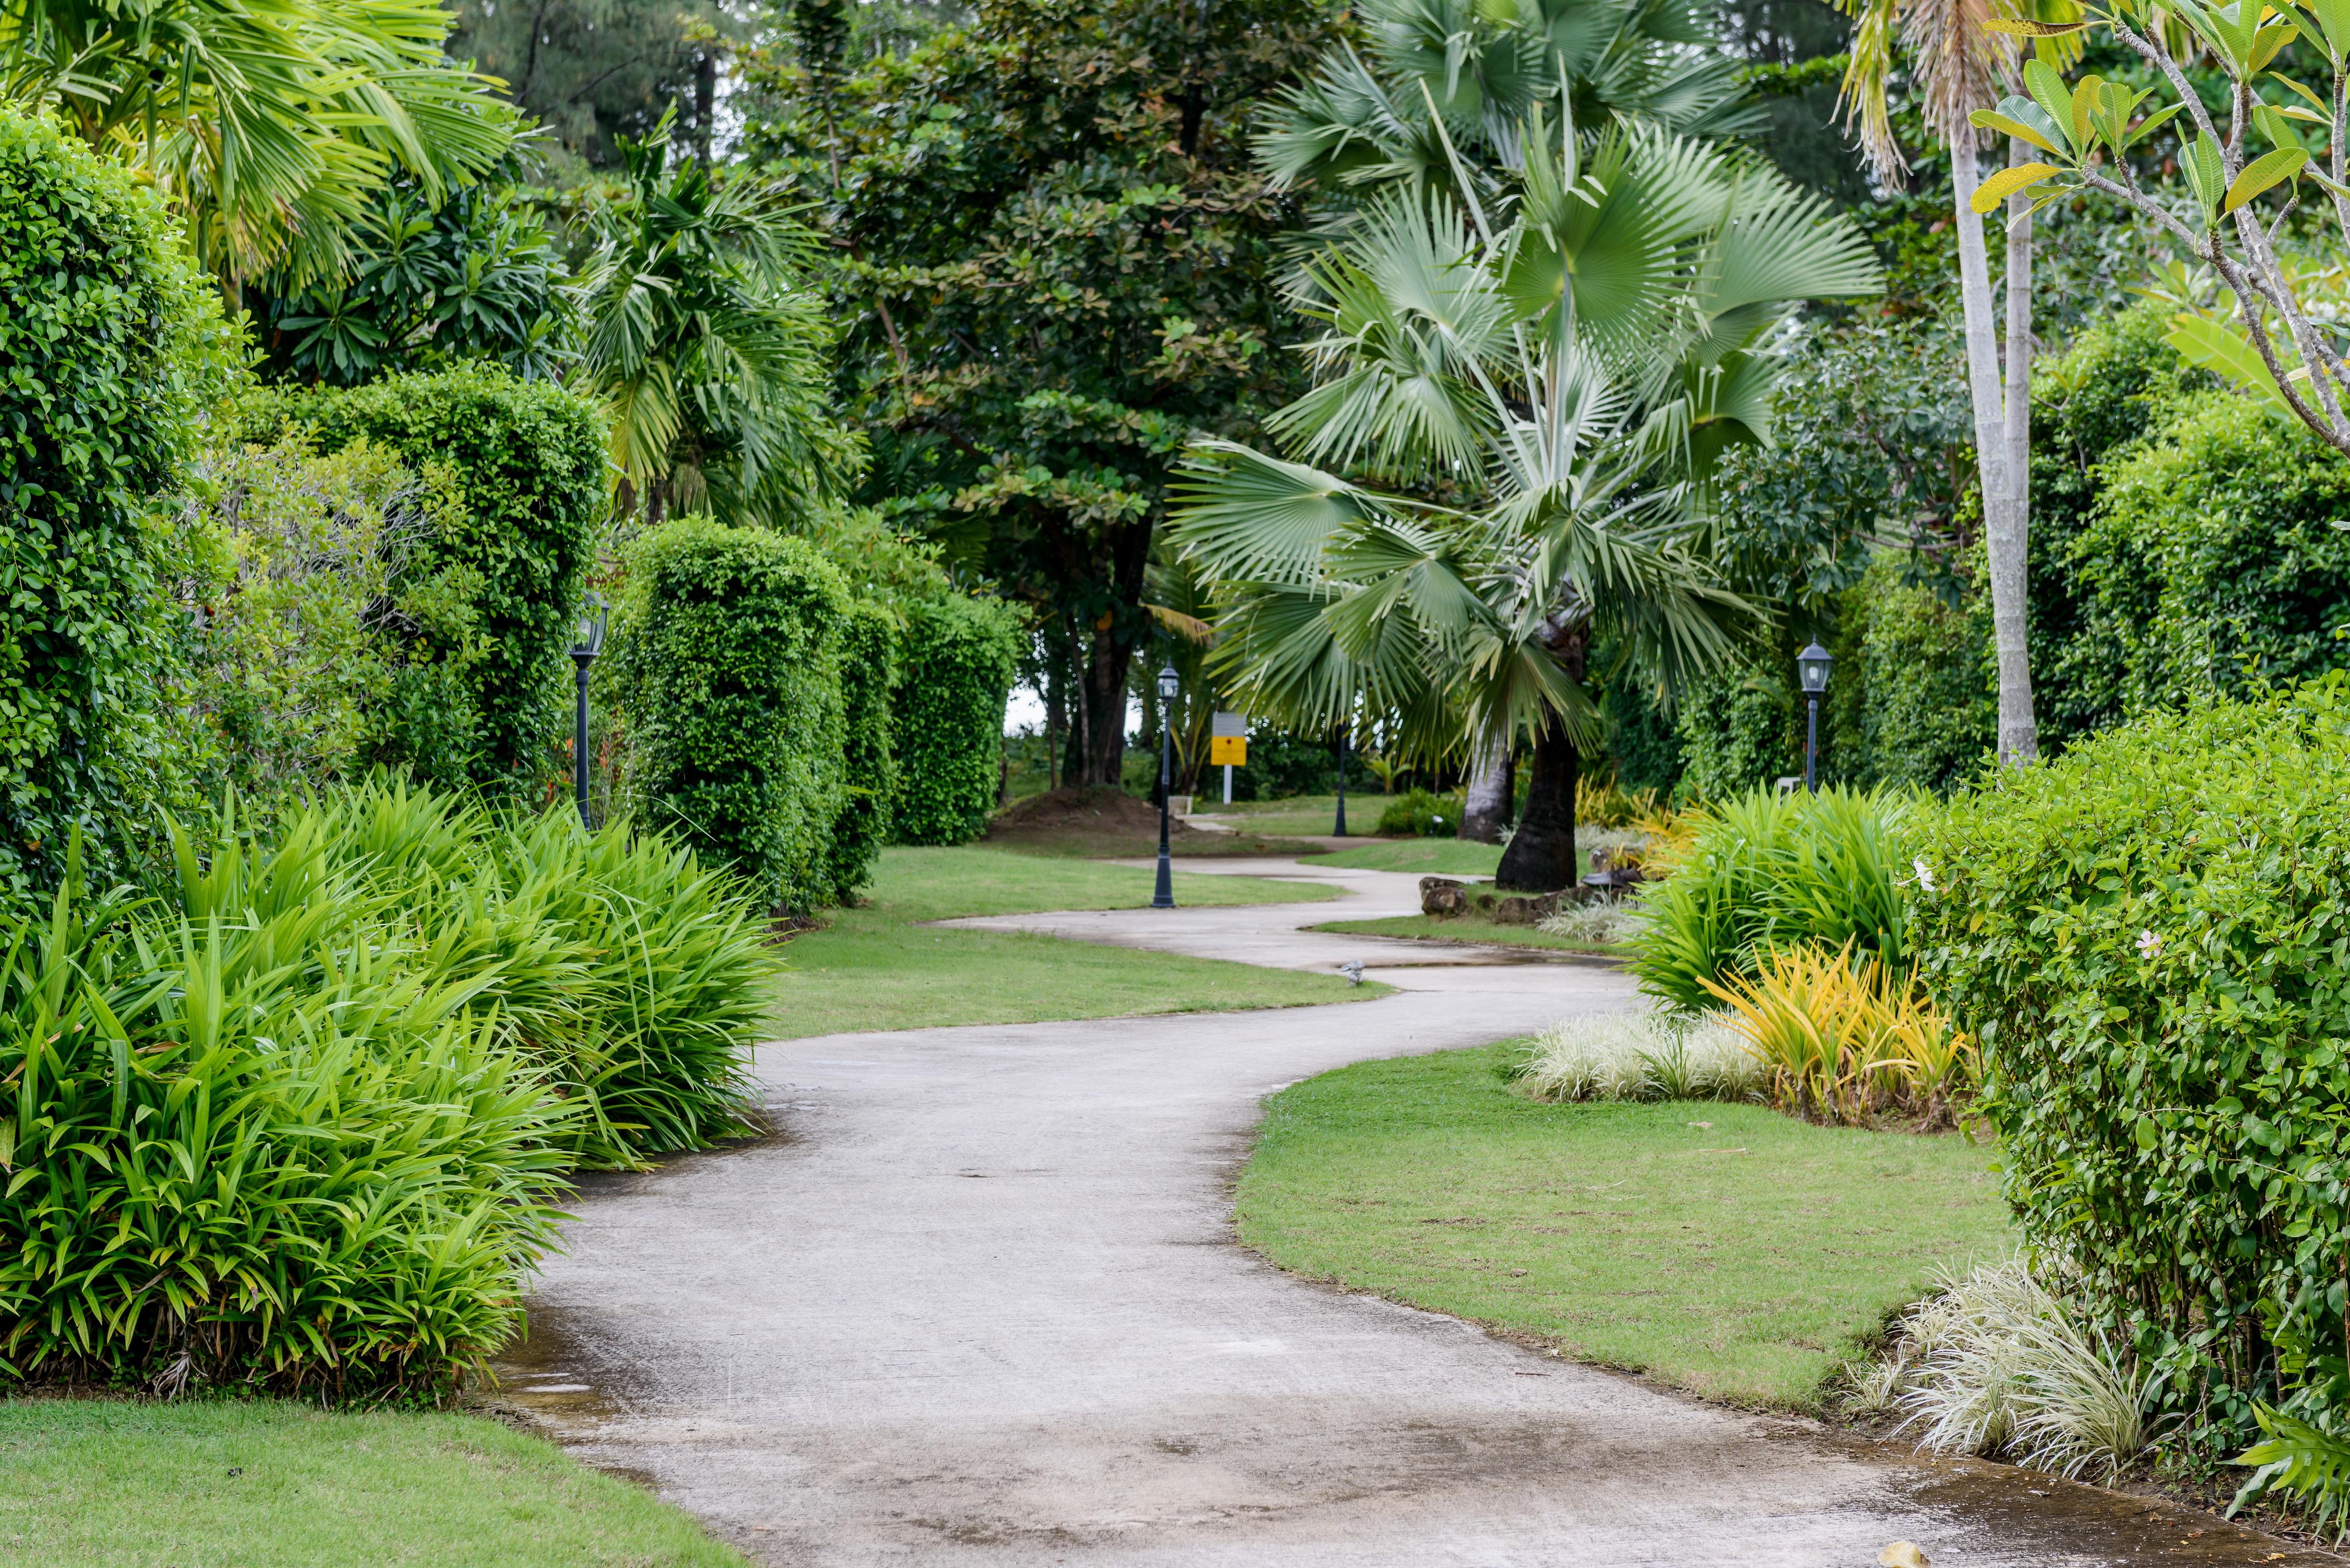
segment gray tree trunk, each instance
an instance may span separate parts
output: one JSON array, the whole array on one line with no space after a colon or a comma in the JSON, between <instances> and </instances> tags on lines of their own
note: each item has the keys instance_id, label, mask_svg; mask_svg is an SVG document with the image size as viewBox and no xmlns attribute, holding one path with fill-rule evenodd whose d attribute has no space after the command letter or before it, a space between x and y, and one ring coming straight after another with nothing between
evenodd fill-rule
<instances>
[{"instance_id":1,"label":"gray tree trunk","mask_svg":"<svg viewBox=\"0 0 2350 1568\"><path fill-rule=\"evenodd\" d=\"M1459 837L1488 844L1498 843L1510 817L1512 784L1511 747L1506 738L1489 741L1478 749L1465 794L1464 809Z\"/></svg>"},{"instance_id":2,"label":"gray tree trunk","mask_svg":"<svg viewBox=\"0 0 2350 1568\"><path fill-rule=\"evenodd\" d=\"M2001 688L2000 756L2005 763L2026 763L2039 754L2028 645L2028 551L2031 514L2031 381L2033 356L2032 288L2033 234L2030 201L2020 193L2009 199L2006 263L2007 348L2004 369L2005 421L2009 476L2013 509L2012 639L2001 638ZM2033 161L2034 153L2024 142L2010 139L2011 167Z\"/></svg>"},{"instance_id":3,"label":"gray tree trunk","mask_svg":"<svg viewBox=\"0 0 2350 1568\"><path fill-rule=\"evenodd\" d=\"M1950 137L1968 372L1982 494L1999 679L1998 755L2004 764L2028 761L2037 753L2025 621L2025 522L2020 485L2012 476L2011 425L2001 372L1998 317L1993 310L1981 217L1970 205L1978 184L1977 145L1972 129L1962 125ZM2028 276L2011 281L2011 319L2014 286L2024 288L2025 329L2028 335Z\"/></svg>"}]
</instances>

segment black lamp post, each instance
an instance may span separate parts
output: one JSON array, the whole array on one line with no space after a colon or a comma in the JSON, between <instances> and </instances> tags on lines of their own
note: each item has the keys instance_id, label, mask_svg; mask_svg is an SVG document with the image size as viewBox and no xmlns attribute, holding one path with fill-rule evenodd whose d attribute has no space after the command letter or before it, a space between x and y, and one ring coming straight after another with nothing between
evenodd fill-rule
<instances>
[{"instance_id":1,"label":"black lamp post","mask_svg":"<svg viewBox=\"0 0 2350 1568\"><path fill-rule=\"evenodd\" d=\"M1338 754L1336 818L1334 827L1334 836L1348 836L1346 816L1346 771L1348 751L1349 732L1347 727L1342 725L1338 744Z\"/></svg>"},{"instance_id":2,"label":"black lamp post","mask_svg":"<svg viewBox=\"0 0 2350 1568\"><path fill-rule=\"evenodd\" d=\"M577 808L583 826L592 828L589 807L588 690L590 666L599 653L605 638L608 608L602 596L591 591L585 596L576 626L571 654L576 663L577 696L575 732L575 790Z\"/></svg>"},{"instance_id":3,"label":"black lamp post","mask_svg":"<svg viewBox=\"0 0 2350 1568\"><path fill-rule=\"evenodd\" d=\"M1161 701L1160 720L1162 735L1159 788L1160 805L1159 837L1154 892L1150 906L1157 909L1172 909L1175 905L1171 885L1171 867L1170 852L1170 796L1171 789L1171 707L1180 691L1180 676L1171 665L1163 668L1156 680Z\"/></svg>"},{"instance_id":4,"label":"black lamp post","mask_svg":"<svg viewBox=\"0 0 2350 1568\"><path fill-rule=\"evenodd\" d=\"M1800 681L1807 699L1808 711L1806 747L1804 763L1804 785L1807 792L1815 789L1818 709L1820 698L1826 687L1832 659L1827 651L1814 641L1796 655Z\"/></svg>"}]
</instances>

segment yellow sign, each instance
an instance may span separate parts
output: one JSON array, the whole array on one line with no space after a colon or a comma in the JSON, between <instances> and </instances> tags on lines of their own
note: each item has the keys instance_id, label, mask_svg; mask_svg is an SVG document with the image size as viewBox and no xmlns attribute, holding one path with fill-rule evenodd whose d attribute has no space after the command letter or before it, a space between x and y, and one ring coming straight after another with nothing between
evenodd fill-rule
<instances>
[{"instance_id":1,"label":"yellow sign","mask_svg":"<svg viewBox=\"0 0 2350 1568\"><path fill-rule=\"evenodd\" d=\"M1215 736L1211 739L1211 765L1245 765L1247 742L1245 737L1227 736Z\"/></svg>"}]
</instances>

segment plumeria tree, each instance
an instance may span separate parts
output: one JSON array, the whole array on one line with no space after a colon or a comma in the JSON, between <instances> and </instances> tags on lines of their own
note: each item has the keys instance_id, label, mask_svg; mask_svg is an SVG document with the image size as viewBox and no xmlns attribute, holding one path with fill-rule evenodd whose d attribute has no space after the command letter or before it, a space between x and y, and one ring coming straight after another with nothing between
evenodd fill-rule
<instances>
[{"instance_id":1,"label":"plumeria tree","mask_svg":"<svg viewBox=\"0 0 2350 1568\"><path fill-rule=\"evenodd\" d=\"M2350 454L2343 344L2344 271L2292 245L2287 233L2308 195L2334 242L2350 241L2350 0L2210 6L2196 0L2121 0L2067 23L1989 18L1986 31L2044 40L2101 27L2150 67L2159 85L2142 88L2085 73L2074 80L2043 60L2024 64L2020 92L1972 115L1973 122L2031 146L2039 155L1985 182L1973 198L1978 213L2012 197L2033 208L2085 189L2118 198L2209 270L2224 290L2225 306L2201 302L2187 288L2172 340L2189 358L2269 397L2336 450ZM2178 130L2185 200L2143 178L2151 138L2167 125ZM2226 109L2216 117L2195 89L2189 69L2215 67L2227 79Z\"/></svg>"}]
</instances>

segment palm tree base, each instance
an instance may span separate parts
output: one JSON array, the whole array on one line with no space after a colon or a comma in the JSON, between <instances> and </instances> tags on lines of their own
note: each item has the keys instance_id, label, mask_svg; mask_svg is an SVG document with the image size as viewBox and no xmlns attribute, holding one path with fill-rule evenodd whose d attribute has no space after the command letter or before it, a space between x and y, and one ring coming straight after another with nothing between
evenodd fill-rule
<instances>
[{"instance_id":1,"label":"palm tree base","mask_svg":"<svg viewBox=\"0 0 2350 1568\"><path fill-rule=\"evenodd\" d=\"M1515 893L1545 893L1575 887L1579 881L1575 838L1575 800L1579 772L1579 752L1561 724L1555 721L1537 736L1534 745L1523 815L1503 854L1495 877L1496 890Z\"/></svg>"}]
</instances>

